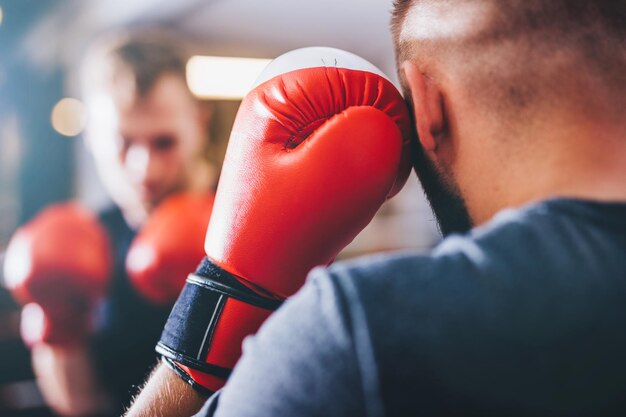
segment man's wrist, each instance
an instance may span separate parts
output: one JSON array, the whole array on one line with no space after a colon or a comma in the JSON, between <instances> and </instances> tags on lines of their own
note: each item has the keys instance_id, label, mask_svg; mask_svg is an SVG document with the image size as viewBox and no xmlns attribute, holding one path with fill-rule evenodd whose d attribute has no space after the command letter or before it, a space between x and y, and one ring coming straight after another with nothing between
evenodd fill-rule
<instances>
[{"instance_id":1,"label":"man's wrist","mask_svg":"<svg viewBox=\"0 0 626 417\"><path fill-rule=\"evenodd\" d=\"M212 391L205 386L195 380L189 373L185 368L176 362L166 357L163 357L162 361L164 365L168 367L175 373L184 381L188 384L196 391L201 395L206 396L207 398L214 394L214 391ZM223 381L220 380L220 386L223 386Z\"/></svg>"},{"instance_id":2,"label":"man's wrist","mask_svg":"<svg viewBox=\"0 0 626 417\"><path fill-rule=\"evenodd\" d=\"M192 416L198 412L206 401L206 398L198 393L186 383L173 371L167 366L160 363L155 369L138 396L134 399L133 403L124 417L188 417Z\"/></svg>"}]
</instances>

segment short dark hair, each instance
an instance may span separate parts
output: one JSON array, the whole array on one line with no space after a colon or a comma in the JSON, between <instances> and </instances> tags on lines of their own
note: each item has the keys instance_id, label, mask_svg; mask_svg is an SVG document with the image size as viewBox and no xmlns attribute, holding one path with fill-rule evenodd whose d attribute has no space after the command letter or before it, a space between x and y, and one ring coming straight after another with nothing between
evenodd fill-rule
<instances>
[{"instance_id":1,"label":"short dark hair","mask_svg":"<svg viewBox=\"0 0 626 417\"><path fill-rule=\"evenodd\" d=\"M483 1L492 3L497 7L500 17L494 27L494 35L525 33L536 31L548 31L554 33L558 31L562 33L592 29L603 33L623 42L625 38L626 26L626 0L460 0L467 2ZM447 0L394 0L391 24L394 39L398 41L400 29L409 9L415 4L428 2L432 3L441 2Z\"/></svg>"},{"instance_id":2,"label":"short dark hair","mask_svg":"<svg viewBox=\"0 0 626 417\"><path fill-rule=\"evenodd\" d=\"M488 83L483 83L478 90L494 92L501 106L520 110L518 106L528 104L534 95L553 92L556 97L561 92L556 85L569 77L576 77L578 72L591 75L617 107L625 102L626 73L626 0L394 0L391 25L398 63L418 58L413 41L399 39L402 28L410 9L419 4L429 4L446 3L453 4L482 2L491 6L494 13L487 28L480 33L443 50L447 51L454 50L468 63L477 61L487 49L482 47L508 41L506 45L516 45L520 52L517 60L497 62L490 68L485 64L479 72L491 74ZM576 62L576 70L566 74L548 74L552 68L545 66L545 57L567 54ZM543 74L553 78L542 84L537 77L529 82L519 79L508 78L510 73L520 74L520 64L527 74ZM478 75L474 74L474 85L478 85ZM577 93L570 88L572 94Z\"/></svg>"},{"instance_id":3,"label":"short dark hair","mask_svg":"<svg viewBox=\"0 0 626 417\"><path fill-rule=\"evenodd\" d=\"M178 77L184 82L186 78L186 63L190 55L186 42L176 33L159 29L144 29L136 31L108 33L89 44L85 52L81 67L82 94L86 98L102 91L109 91L120 86L119 82L123 80L123 89L127 92L129 87L133 89L132 94L138 98L143 98L149 94L163 75L171 75Z\"/></svg>"},{"instance_id":4,"label":"short dark hair","mask_svg":"<svg viewBox=\"0 0 626 417\"><path fill-rule=\"evenodd\" d=\"M115 67L119 70L125 71L126 75L131 77L135 86L135 93L139 96L144 96L151 91L158 80L164 75L168 74L179 76L184 80L187 56L182 50L181 43L171 35L151 33L134 34L113 47L109 53Z\"/></svg>"},{"instance_id":5,"label":"short dark hair","mask_svg":"<svg viewBox=\"0 0 626 417\"><path fill-rule=\"evenodd\" d=\"M145 31L127 34L111 44L107 53L113 67L114 74L123 72L125 77L129 77L134 84L136 96L143 97L148 94L163 75L173 75L185 80L185 67L188 57L184 47L185 43L172 33L159 31Z\"/></svg>"}]
</instances>

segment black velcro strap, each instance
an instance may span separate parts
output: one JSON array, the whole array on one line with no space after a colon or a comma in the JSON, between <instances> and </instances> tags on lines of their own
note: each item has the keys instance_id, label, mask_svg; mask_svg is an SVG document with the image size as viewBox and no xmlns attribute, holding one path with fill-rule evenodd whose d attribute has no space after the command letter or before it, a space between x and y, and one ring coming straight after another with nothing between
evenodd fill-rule
<instances>
[{"instance_id":1,"label":"black velcro strap","mask_svg":"<svg viewBox=\"0 0 626 417\"><path fill-rule=\"evenodd\" d=\"M279 307L282 301L264 297L252 291L227 272L223 270L209 260L205 258L195 274L190 274L184 287L171 312L156 348L157 352L163 356L188 367L226 379L232 370L204 362L210 348L215 329L228 298L233 298L245 303L267 310L273 311Z\"/></svg>"},{"instance_id":2,"label":"black velcro strap","mask_svg":"<svg viewBox=\"0 0 626 417\"><path fill-rule=\"evenodd\" d=\"M211 291L213 291L263 309L274 311L282 304L282 301L268 298L261 296L242 285L238 288L215 281L209 278L202 277L198 275L190 274L187 279L187 283L193 284Z\"/></svg>"},{"instance_id":3,"label":"black velcro strap","mask_svg":"<svg viewBox=\"0 0 626 417\"><path fill-rule=\"evenodd\" d=\"M241 283L240 278L223 269L206 257L205 257L196 270L195 274L190 274L187 281L194 280L197 285L203 285L243 302L262 308L274 311L281 305L283 301L278 299L267 297L260 295Z\"/></svg>"}]
</instances>

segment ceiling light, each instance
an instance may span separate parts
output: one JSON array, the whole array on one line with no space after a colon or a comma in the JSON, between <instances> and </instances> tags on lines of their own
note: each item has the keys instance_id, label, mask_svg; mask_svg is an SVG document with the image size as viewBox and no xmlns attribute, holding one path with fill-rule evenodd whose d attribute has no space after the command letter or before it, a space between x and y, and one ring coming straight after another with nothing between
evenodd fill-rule
<instances>
[{"instance_id":1,"label":"ceiling light","mask_svg":"<svg viewBox=\"0 0 626 417\"><path fill-rule=\"evenodd\" d=\"M188 62L186 67L187 81L190 90L197 97L205 99L215 99L240 100L248 93L256 79L270 61L269 59L236 58L232 57L198 56L194 56Z\"/></svg>"}]
</instances>

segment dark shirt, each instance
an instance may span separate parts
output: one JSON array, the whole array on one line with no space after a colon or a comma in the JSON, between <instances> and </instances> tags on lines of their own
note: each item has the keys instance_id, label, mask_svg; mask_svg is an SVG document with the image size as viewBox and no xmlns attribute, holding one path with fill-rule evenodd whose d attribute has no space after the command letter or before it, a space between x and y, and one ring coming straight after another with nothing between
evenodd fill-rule
<instances>
[{"instance_id":1,"label":"dark shirt","mask_svg":"<svg viewBox=\"0 0 626 417\"><path fill-rule=\"evenodd\" d=\"M466 235L447 238L430 253L408 253L360 260L314 271L305 287L265 323L257 335L244 341L244 354L225 388L209 400L200 415L231 416L488 416L626 416L626 204L557 199L515 210L506 210L486 225Z\"/></svg>"},{"instance_id":2,"label":"dark shirt","mask_svg":"<svg viewBox=\"0 0 626 417\"><path fill-rule=\"evenodd\" d=\"M98 329L91 341L91 350L99 380L114 398L117 408L113 413L119 416L123 407L129 405L132 396L143 383L157 360L154 349L172 306L162 307L152 304L140 296L133 287L125 271L125 258L135 234L126 223L119 208L112 207L99 213L100 220L108 232L114 252L114 275L100 312Z\"/></svg>"}]
</instances>

